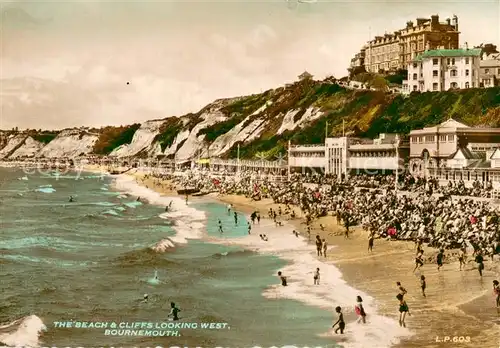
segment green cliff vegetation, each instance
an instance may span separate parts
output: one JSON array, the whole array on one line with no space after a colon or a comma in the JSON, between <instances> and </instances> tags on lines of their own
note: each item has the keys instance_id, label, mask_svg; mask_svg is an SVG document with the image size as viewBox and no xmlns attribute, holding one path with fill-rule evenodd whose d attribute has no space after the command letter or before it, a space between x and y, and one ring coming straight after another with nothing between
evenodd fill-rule
<instances>
[{"instance_id":1,"label":"green cliff vegetation","mask_svg":"<svg viewBox=\"0 0 500 348\"><path fill-rule=\"evenodd\" d=\"M34 131L30 131L29 134L33 139L44 144L46 144L50 143L53 139L57 137L58 133L59 132L48 132L40 131L38 132Z\"/></svg>"},{"instance_id":2,"label":"green cliff vegetation","mask_svg":"<svg viewBox=\"0 0 500 348\"><path fill-rule=\"evenodd\" d=\"M441 92L414 93L407 97L375 91L362 90L358 91L347 90L336 85L319 82L301 82L287 88L275 90L274 94L270 96L274 106L268 108L266 118L267 122L266 129L261 136L248 143L240 144L240 158L263 158L273 159L280 153L285 151L289 140L295 144L323 144L327 132L329 136L341 136L344 127L346 134L372 138L376 137L381 133L389 133L394 132L407 133L411 130L437 124L449 118L453 118L471 126L479 126L500 127L500 87L485 89L471 89ZM287 131L278 136L277 132L287 111L299 109L301 115L309 107L318 108L323 112L323 116L291 131ZM237 152L235 144L227 157L235 157Z\"/></svg>"},{"instance_id":3,"label":"green cliff vegetation","mask_svg":"<svg viewBox=\"0 0 500 348\"><path fill-rule=\"evenodd\" d=\"M171 117L166 119L164 123L160 126L159 134L155 137L154 142L159 142L162 152L165 151L166 148L171 146L177 135L183 128L183 122L180 118L176 117Z\"/></svg>"},{"instance_id":4,"label":"green cliff vegetation","mask_svg":"<svg viewBox=\"0 0 500 348\"><path fill-rule=\"evenodd\" d=\"M96 154L105 155L109 154L115 149L120 146L126 144L130 144L132 140L135 133L140 126L140 124L135 124L128 126L114 127L112 126L106 127L100 130L100 134L98 139L94 146L93 152Z\"/></svg>"}]
</instances>

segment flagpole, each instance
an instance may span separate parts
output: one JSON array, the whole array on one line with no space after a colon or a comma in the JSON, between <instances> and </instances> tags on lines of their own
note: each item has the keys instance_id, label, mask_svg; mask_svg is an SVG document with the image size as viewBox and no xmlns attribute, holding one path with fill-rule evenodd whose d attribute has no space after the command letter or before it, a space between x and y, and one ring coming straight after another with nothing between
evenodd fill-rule
<instances>
[{"instance_id":1,"label":"flagpole","mask_svg":"<svg viewBox=\"0 0 500 348\"><path fill-rule=\"evenodd\" d=\"M291 142L289 139L288 144L288 163L287 167L288 181L290 181L291 177L291 169L290 164L291 156L290 158L291 152Z\"/></svg>"},{"instance_id":2,"label":"flagpole","mask_svg":"<svg viewBox=\"0 0 500 348\"><path fill-rule=\"evenodd\" d=\"M240 144L238 144L237 147L237 171L239 175L240 172Z\"/></svg>"},{"instance_id":3,"label":"flagpole","mask_svg":"<svg viewBox=\"0 0 500 348\"><path fill-rule=\"evenodd\" d=\"M330 122L326 121L325 134L325 141L326 143L326 139L328 136L328 129L329 123Z\"/></svg>"},{"instance_id":4,"label":"flagpole","mask_svg":"<svg viewBox=\"0 0 500 348\"><path fill-rule=\"evenodd\" d=\"M400 140L399 139L399 135L396 135L396 143L395 141L396 147L396 166L395 175L396 173L395 182L395 195L397 198L398 190L398 180L399 154L399 144Z\"/></svg>"}]
</instances>

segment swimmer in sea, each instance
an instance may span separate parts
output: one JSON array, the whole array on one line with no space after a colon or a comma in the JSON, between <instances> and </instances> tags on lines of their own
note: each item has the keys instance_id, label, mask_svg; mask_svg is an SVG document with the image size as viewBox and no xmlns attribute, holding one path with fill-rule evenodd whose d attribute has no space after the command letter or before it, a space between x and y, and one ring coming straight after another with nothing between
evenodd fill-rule
<instances>
[{"instance_id":1,"label":"swimmer in sea","mask_svg":"<svg viewBox=\"0 0 500 348\"><path fill-rule=\"evenodd\" d=\"M314 283L314 285L319 285L320 283L320 270L321 269L317 268L314 274L314 279L313 277Z\"/></svg>"},{"instance_id":2,"label":"swimmer in sea","mask_svg":"<svg viewBox=\"0 0 500 348\"><path fill-rule=\"evenodd\" d=\"M73 196L70 196L69 198L69 202L74 202Z\"/></svg>"},{"instance_id":3,"label":"swimmer in sea","mask_svg":"<svg viewBox=\"0 0 500 348\"><path fill-rule=\"evenodd\" d=\"M339 330L341 335L342 334L344 333L345 326L345 322L343 318L343 315L341 311L341 307L339 306L338 305L335 309L336 313L338 313L338 319L332 326L333 329L338 323L338 327L335 331L336 335L337 334Z\"/></svg>"},{"instance_id":4,"label":"swimmer in sea","mask_svg":"<svg viewBox=\"0 0 500 348\"><path fill-rule=\"evenodd\" d=\"M287 278L283 275L281 271L280 272L279 270L278 275L280 278L282 286L287 286Z\"/></svg>"},{"instance_id":5,"label":"swimmer in sea","mask_svg":"<svg viewBox=\"0 0 500 348\"><path fill-rule=\"evenodd\" d=\"M222 223L221 220L218 220L219 230L220 234L224 234L223 233Z\"/></svg>"},{"instance_id":6,"label":"swimmer in sea","mask_svg":"<svg viewBox=\"0 0 500 348\"><path fill-rule=\"evenodd\" d=\"M148 295L149 294L144 294L143 298L143 302L147 303L149 298Z\"/></svg>"},{"instance_id":7,"label":"swimmer in sea","mask_svg":"<svg viewBox=\"0 0 500 348\"><path fill-rule=\"evenodd\" d=\"M136 201L139 202L140 202L141 198L142 197L137 197Z\"/></svg>"},{"instance_id":8,"label":"swimmer in sea","mask_svg":"<svg viewBox=\"0 0 500 348\"><path fill-rule=\"evenodd\" d=\"M171 302L171 310L169 315L168 316L172 318L172 320L176 321L179 320L178 314L180 311L180 309L176 307L175 303L173 302Z\"/></svg>"},{"instance_id":9,"label":"swimmer in sea","mask_svg":"<svg viewBox=\"0 0 500 348\"><path fill-rule=\"evenodd\" d=\"M236 211L234 213L234 217L235 225L239 224L238 223L238 215Z\"/></svg>"},{"instance_id":10,"label":"swimmer in sea","mask_svg":"<svg viewBox=\"0 0 500 348\"><path fill-rule=\"evenodd\" d=\"M250 222L247 223L248 227L247 225L248 233L250 236L251 232L252 227Z\"/></svg>"}]
</instances>

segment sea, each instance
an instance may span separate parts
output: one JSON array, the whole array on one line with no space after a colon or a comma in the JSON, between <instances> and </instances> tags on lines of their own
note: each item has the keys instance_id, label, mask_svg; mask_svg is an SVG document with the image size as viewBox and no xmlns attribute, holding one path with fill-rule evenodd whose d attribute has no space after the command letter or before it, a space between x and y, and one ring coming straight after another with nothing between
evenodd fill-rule
<instances>
[{"instance_id":1,"label":"sea","mask_svg":"<svg viewBox=\"0 0 500 348\"><path fill-rule=\"evenodd\" d=\"M91 173L26 172L20 169L0 167L0 346L15 347L281 347L357 347L385 348L397 343L400 337L412 334L400 327L394 319L377 315L375 300L346 284L337 268L318 260L311 245L302 237L293 236L290 227L276 227L265 218L255 229L268 235L267 243L254 233L249 236L245 214L240 213L237 225L224 204L207 198L185 201L177 197L163 196L139 185L131 175L107 176ZM331 326L336 317L334 311L336 305L342 306L347 325L346 335L333 335ZM366 325L355 324L355 295L362 295L369 320ZM171 301L180 309L180 320L175 322L168 320ZM276 273L280 270L289 278L288 287L282 287ZM317 267L321 268L321 285L313 285L313 273ZM224 225L224 234L219 233L218 220ZM171 203L172 207L167 213L164 208ZM149 301L142 301L146 293Z\"/></svg>"}]
</instances>

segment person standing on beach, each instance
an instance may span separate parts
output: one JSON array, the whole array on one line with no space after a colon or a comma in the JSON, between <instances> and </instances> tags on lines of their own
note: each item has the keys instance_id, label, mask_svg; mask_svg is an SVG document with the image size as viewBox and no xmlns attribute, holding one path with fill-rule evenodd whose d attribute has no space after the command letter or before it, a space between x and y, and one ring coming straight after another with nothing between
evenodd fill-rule
<instances>
[{"instance_id":1,"label":"person standing on beach","mask_svg":"<svg viewBox=\"0 0 500 348\"><path fill-rule=\"evenodd\" d=\"M349 237L349 226L350 222L349 219L349 215L346 213L344 217L345 233L345 238L348 239Z\"/></svg>"},{"instance_id":2,"label":"person standing on beach","mask_svg":"<svg viewBox=\"0 0 500 348\"><path fill-rule=\"evenodd\" d=\"M396 285L398 286L399 294L399 295L404 296L406 293L407 295L407 290L402 286L400 282L397 282Z\"/></svg>"},{"instance_id":3,"label":"person standing on beach","mask_svg":"<svg viewBox=\"0 0 500 348\"><path fill-rule=\"evenodd\" d=\"M493 280L493 290L494 294L496 297L496 305L498 311L500 308L500 286L498 281L497 280Z\"/></svg>"},{"instance_id":4,"label":"person standing on beach","mask_svg":"<svg viewBox=\"0 0 500 348\"><path fill-rule=\"evenodd\" d=\"M320 270L321 269L317 268L314 274L313 281L314 279L314 285L319 285L320 281Z\"/></svg>"},{"instance_id":5,"label":"person standing on beach","mask_svg":"<svg viewBox=\"0 0 500 348\"><path fill-rule=\"evenodd\" d=\"M186 194L185 198L185 202L187 206L188 204L188 196L189 198L188 194Z\"/></svg>"},{"instance_id":6,"label":"person standing on beach","mask_svg":"<svg viewBox=\"0 0 500 348\"><path fill-rule=\"evenodd\" d=\"M423 251L420 252L422 253L417 254L415 258L415 269L414 267L413 274L419 267L420 269L423 265Z\"/></svg>"},{"instance_id":7,"label":"person standing on beach","mask_svg":"<svg viewBox=\"0 0 500 348\"><path fill-rule=\"evenodd\" d=\"M371 252L373 251L374 241L374 235L375 234L371 233L368 240L368 251Z\"/></svg>"},{"instance_id":8,"label":"person standing on beach","mask_svg":"<svg viewBox=\"0 0 500 348\"><path fill-rule=\"evenodd\" d=\"M366 322L366 314L364 308L362 304L362 300L361 296L358 295L356 299L355 311L358 316L358 318L357 323L363 322L361 323L365 324Z\"/></svg>"},{"instance_id":9,"label":"person standing on beach","mask_svg":"<svg viewBox=\"0 0 500 348\"><path fill-rule=\"evenodd\" d=\"M220 219L218 221L219 230L220 234L224 234L223 233L222 223Z\"/></svg>"},{"instance_id":10,"label":"person standing on beach","mask_svg":"<svg viewBox=\"0 0 500 348\"><path fill-rule=\"evenodd\" d=\"M405 327L406 327L405 322L405 320L406 314L411 315L409 311L409 308L402 294L399 294L396 296L399 301L399 308L400 316L399 320L400 326Z\"/></svg>"},{"instance_id":11,"label":"person standing on beach","mask_svg":"<svg viewBox=\"0 0 500 348\"><path fill-rule=\"evenodd\" d=\"M426 283L425 276L423 275L421 275L421 279L420 282L423 296L426 297L425 291L426 287Z\"/></svg>"},{"instance_id":12,"label":"person standing on beach","mask_svg":"<svg viewBox=\"0 0 500 348\"><path fill-rule=\"evenodd\" d=\"M248 227L248 233L250 236L251 232L252 227L250 222L247 223Z\"/></svg>"},{"instance_id":13,"label":"person standing on beach","mask_svg":"<svg viewBox=\"0 0 500 348\"><path fill-rule=\"evenodd\" d=\"M287 286L287 278L283 275L281 271L279 271L278 274L279 278L280 277L282 287L283 286Z\"/></svg>"},{"instance_id":14,"label":"person standing on beach","mask_svg":"<svg viewBox=\"0 0 500 348\"><path fill-rule=\"evenodd\" d=\"M461 248L458 259L459 261L459 270L461 271L463 266L465 269L466 263L466 252L465 248Z\"/></svg>"},{"instance_id":15,"label":"person standing on beach","mask_svg":"<svg viewBox=\"0 0 500 348\"><path fill-rule=\"evenodd\" d=\"M259 225L260 223L261 217L259 212L258 214L257 212L257 221Z\"/></svg>"},{"instance_id":16,"label":"person standing on beach","mask_svg":"<svg viewBox=\"0 0 500 348\"><path fill-rule=\"evenodd\" d=\"M321 239L318 234L316 237L316 242L317 254L318 258L320 256L322 256L322 243Z\"/></svg>"},{"instance_id":17,"label":"person standing on beach","mask_svg":"<svg viewBox=\"0 0 500 348\"><path fill-rule=\"evenodd\" d=\"M443 265L444 254L444 250L442 249L440 249L436 259L438 268L437 267L438 272Z\"/></svg>"},{"instance_id":18,"label":"person standing on beach","mask_svg":"<svg viewBox=\"0 0 500 348\"><path fill-rule=\"evenodd\" d=\"M482 277L482 272L484 269L484 260L482 255L479 251L475 258L475 261L478 265L478 270L481 277Z\"/></svg>"},{"instance_id":19,"label":"person standing on beach","mask_svg":"<svg viewBox=\"0 0 500 348\"><path fill-rule=\"evenodd\" d=\"M325 239L322 240L323 250L323 255L326 259L327 256L326 254L327 252L327 243Z\"/></svg>"},{"instance_id":20,"label":"person standing on beach","mask_svg":"<svg viewBox=\"0 0 500 348\"><path fill-rule=\"evenodd\" d=\"M227 212L229 216L231 213L231 204L228 204L227 207Z\"/></svg>"},{"instance_id":21,"label":"person standing on beach","mask_svg":"<svg viewBox=\"0 0 500 348\"><path fill-rule=\"evenodd\" d=\"M236 211L234 213L234 217L235 225L239 224L238 223L238 215Z\"/></svg>"},{"instance_id":22,"label":"person standing on beach","mask_svg":"<svg viewBox=\"0 0 500 348\"><path fill-rule=\"evenodd\" d=\"M338 313L338 319L332 326L333 329L338 323L338 327L335 331L336 335L337 334L339 330L341 335L342 334L344 333L345 326L345 322L343 318L343 315L341 311L341 307L339 306L338 305L335 309L336 313Z\"/></svg>"}]
</instances>

